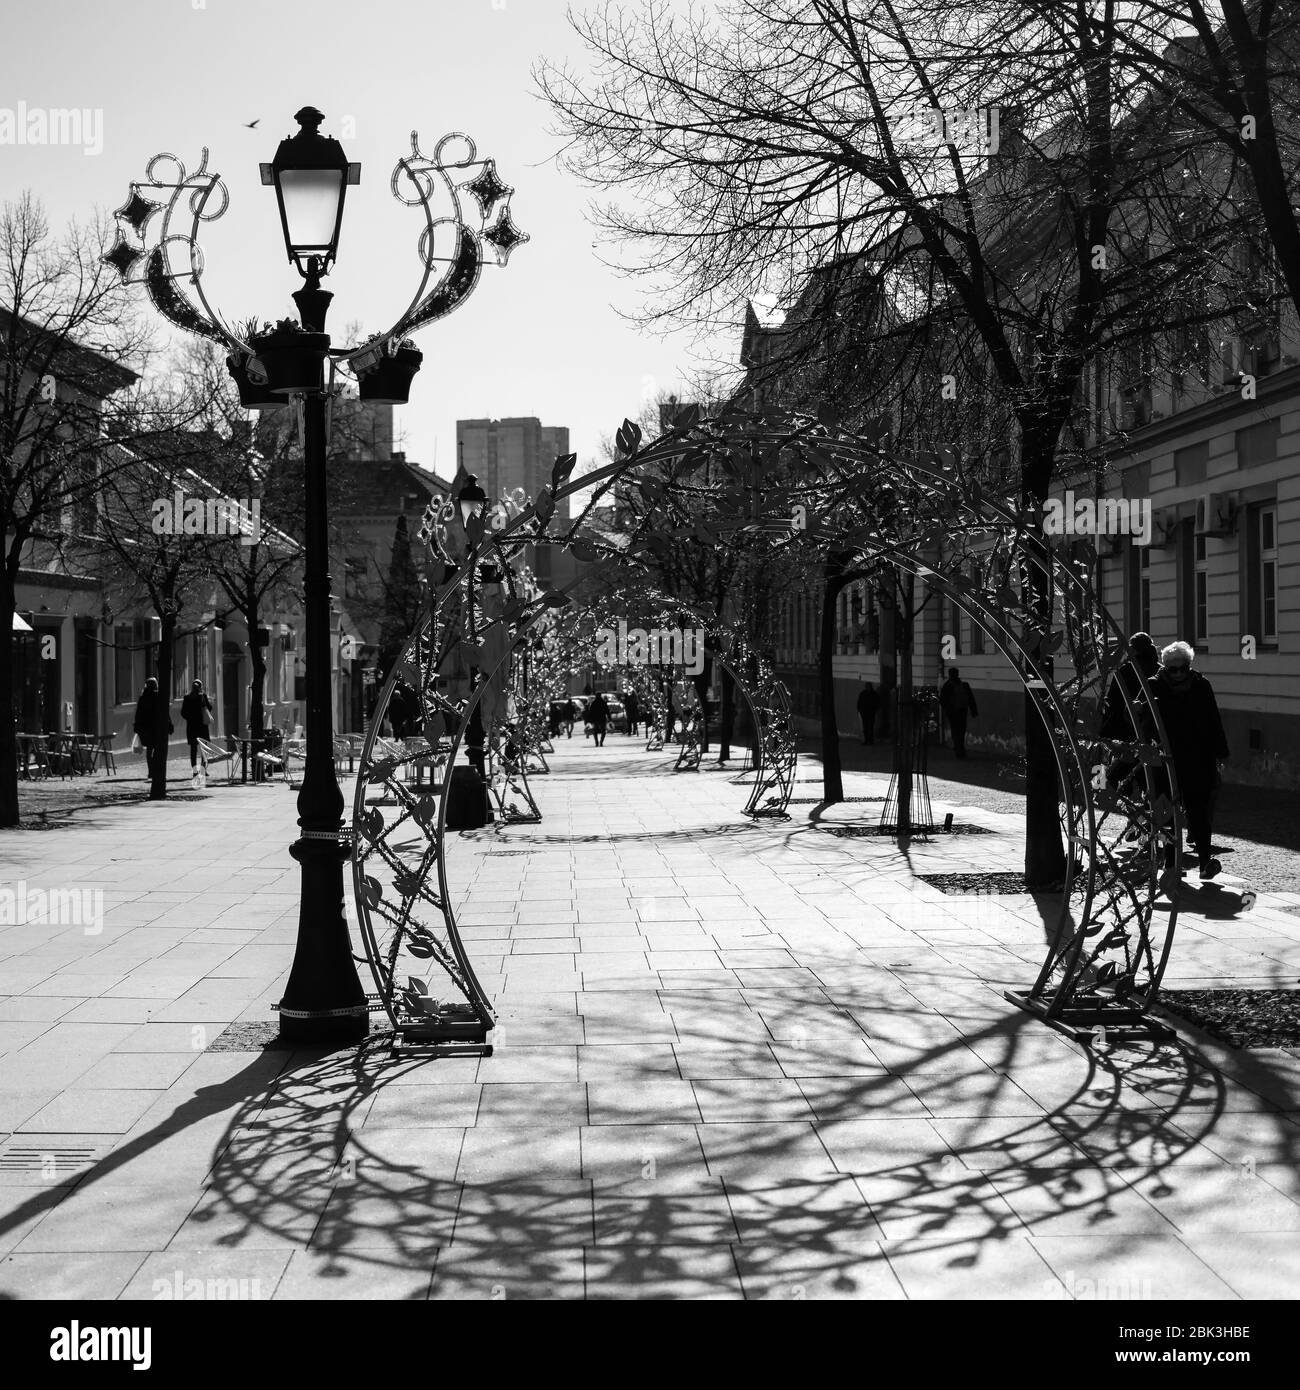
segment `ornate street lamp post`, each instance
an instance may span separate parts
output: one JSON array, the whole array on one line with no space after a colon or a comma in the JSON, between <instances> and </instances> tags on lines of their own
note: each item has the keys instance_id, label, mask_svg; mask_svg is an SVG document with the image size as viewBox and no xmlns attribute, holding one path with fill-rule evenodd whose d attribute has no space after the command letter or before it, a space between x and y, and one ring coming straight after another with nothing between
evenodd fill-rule
<instances>
[{"instance_id":1,"label":"ornate street lamp post","mask_svg":"<svg viewBox=\"0 0 1300 1390\"><path fill-rule=\"evenodd\" d=\"M461 526L470 544L471 556L474 543L482 531L487 495L479 485L475 475L467 475L457 494L456 507ZM480 702L474 706L466 733L466 761L476 772L481 782L485 782L485 737ZM472 560L467 565L467 601L466 606L468 633L471 644L476 641L475 622L475 566ZM470 669L470 689L472 693L478 682L480 673L476 665Z\"/></svg>"},{"instance_id":2,"label":"ornate street lamp post","mask_svg":"<svg viewBox=\"0 0 1300 1390\"><path fill-rule=\"evenodd\" d=\"M144 283L156 308L175 325L231 347L227 362L244 404L262 409L293 402L300 410L306 510L304 541L306 632L306 767L297 803L300 834L289 851L302 867L297 947L280 1009L280 1036L295 1042L342 1042L366 1035L370 1007L357 974L344 908L343 863L349 856L344 805L333 762L327 495L327 404L343 367L356 376L362 401L403 403L422 356L403 335L447 315L466 299L478 282L485 245L503 266L515 246L527 240L510 219L510 189L496 176L494 160L479 160L468 136L448 134L426 158L413 131L411 155L398 160L391 186L400 203L423 208L426 223L419 242L424 274L412 302L390 331L352 347L334 348L324 327L332 294L320 287L337 254L347 187L359 184L360 165L349 163L338 141L318 133L324 115L307 105L298 112L299 133L282 141L272 163L260 165L263 184L275 187L285 248L306 283L294 295L301 319L243 341L209 305L202 283L204 263L197 239L199 223L221 217L229 197L219 176L207 171L208 150L193 176L173 154L156 155L117 213L118 241L105 257L126 280ZM479 490L462 495L462 525L480 517L487 497ZM171 229L173 215L183 206L193 216L188 235ZM472 197L480 215L468 219L462 194ZM450 211L434 217L434 197L450 202Z\"/></svg>"}]
</instances>

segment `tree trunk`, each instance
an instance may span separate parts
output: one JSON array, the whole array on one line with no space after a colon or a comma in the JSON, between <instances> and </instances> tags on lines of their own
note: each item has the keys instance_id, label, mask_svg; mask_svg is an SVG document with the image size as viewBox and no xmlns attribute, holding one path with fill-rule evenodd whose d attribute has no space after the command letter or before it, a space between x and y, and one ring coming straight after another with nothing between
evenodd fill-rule
<instances>
[{"instance_id":1,"label":"tree trunk","mask_svg":"<svg viewBox=\"0 0 1300 1390\"><path fill-rule=\"evenodd\" d=\"M259 610L255 605L246 619L249 625L250 638L249 645L251 668L251 682L249 712L249 730L251 739L261 740L265 731L265 714L263 698L267 667L265 651L256 638L259 630Z\"/></svg>"},{"instance_id":2,"label":"tree trunk","mask_svg":"<svg viewBox=\"0 0 1300 1390\"><path fill-rule=\"evenodd\" d=\"M913 778L912 755L914 710L913 701L912 607L915 595L915 578L909 573L900 577L895 606L897 616L895 628L897 642L898 706L894 747L894 770L897 776L897 835L901 841L913 832Z\"/></svg>"},{"instance_id":3,"label":"tree trunk","mask_svg":"<svg viewBox=\"0 0 1300 1390\"><path fill-rule=\"evenodd\" d=\"M830 555L823 566L823 592L818 659L820 698L821 748L823 770L823 801L828 804L841 803L844 798L841 760L834 694L833 659L835 611L837 597L841 588L840 577L843 571L842 556Z\"/></svg>"},{"instance_id":4,"label":"tree trunk","mask_svg":"<svg viewBox=\"0 0 1300 1390\"><path fill-rule=\"evenodd\" d=\"M13 586L6 574L0 581L0 689L3 693L3 703L0 707L0 827L16 826L20 819L16 757L16 715L14 699L15 679L13 634L12 630L15 601Z\"/></svg>"},{"instance_id":5,"label":"tree trunk","mask_svg":"<svg viewBox=\"0 0 1300 1390\"><path fill-rule=\"evenodd\" d=\"M1052 739L1043 721L1032 692L1026 690L1024 698L1026 761L1026 811L1025 876L1027 887L1048 887L1062 882L1065 871L1065 853L1061 834L1059 774ZM1022 446L1022 503L1035 509L1038 516L1050 482L1055 435L1046 427L1036 435L1025 431ZM1053 610L1053 594L1050 585L1044 587L1041 574L1032 566L1024 566L1024 598L1045 631L1050 628ZM1044 678L1051 680L1050 661L1043 663Z\"/></svg>"},{"instance_id":6,"label":"tree trunk","mask_svg":"<svg viewBox=\"0 0 1300 1390\"><path fill-rule=\"evenodd\" d=\"M735 712L735 687L729 671L725 668L721 668L721 717L719 763L724 763L731 758L731 740L734 734Z\"/></svg>"},{"instance_id":7,"label":"tree trunk","mask_svg":"<svg viewBox=\"0 0 1300 1390\"><path fill-rule=\"evenodd\" d=\"M267 682L267 660L263 649L257 642L257 631L261 625L261 607L257 601L257 590L249 579L249 589L243 612L243 618L249 631L249 659L253 673L253 687L249 692L249 738L260 738L266 731L266 710L261 702L261 693Z\"/></svg>"},{"instance_id":8,"label":"tree trunk","mask_svg":"<svg viewBox=\"0 0 1300 1390\"><path fill-rule=\"evenodd\" d=\"M154 739L155 747L154 770L150 785L149 800L165 799L167 794L167 767L171 726L170 707L174 653L173 649L176 624L176 614L168 612L161 615L161 633L155 672L159 687L159 698L156 708Z\"/></svg>"},{"instance_id":9,"label":"tree trunk","mask_svg":"<svg viewBox=\"0 0 1300 1390\"><path fill-rule=\"evenodd\" d=\"M701 736L700 751L702 755L708 752L708 719L706 694L709 687L709 676L711 661L706 659L703 669L700 674L692 678L700 706L700 720Z\"/></svg>"}]
</instances>

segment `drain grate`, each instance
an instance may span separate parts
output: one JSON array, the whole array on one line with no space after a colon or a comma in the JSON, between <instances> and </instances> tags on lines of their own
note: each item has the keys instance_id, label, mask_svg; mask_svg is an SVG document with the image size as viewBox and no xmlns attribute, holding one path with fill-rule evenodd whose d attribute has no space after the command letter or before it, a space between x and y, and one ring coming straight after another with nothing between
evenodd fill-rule
<instances>
[{"instance_id":1,"label":"drain grate","mask_svg":"<svg viewBox=\"0 0 1300 1390\"><path fill-rule=\"evenodd\" d=\"M841 799L845 803L884 802L885 796L848 796ZM824 801L824 797L801 797L797 798L791 798L788 804L797 805L812 805L819 804Z\"/></svg>"},{"instance_id":2,"label":"drain grate","mask_svg":"<svg viewBox=\"0 0 1300 1390\"><path fill-rule=\"evenodd\" d=\"M898 833L897 827L886 827L822 826L827 833L844 838L896 838ZM941 827L913 830L912 834L918 837L926 836L943 837L950 835L988 835L1000 833L990 828L973 825L955 825L946 830Z\"/></svg>"},{"instance_id":3,"label":"drain grate","mask_svg":"<svg viewBox=\"0 0 1300 1390\"><path fill-rule=\"evenodd\" d=\"M1007 872L987 872L983 873L960 873L916 875L920 880L948 895L986 894L995 895L1028 894L1023 873Z\"/></svg>"},{"instance_id":4,"label":"drain grate","mask_svg":"<svg viewBox=\"0 0 1300 1390\"><path fill-rule=\"evenodd\" d=\"M31 1172L49 1176L73 1173L93 1162L99 1151L94 1147L57 1145L45 1146L27 1144L13 1146L0 1153L0 1172Z\"/></svg>"}]
</instances>

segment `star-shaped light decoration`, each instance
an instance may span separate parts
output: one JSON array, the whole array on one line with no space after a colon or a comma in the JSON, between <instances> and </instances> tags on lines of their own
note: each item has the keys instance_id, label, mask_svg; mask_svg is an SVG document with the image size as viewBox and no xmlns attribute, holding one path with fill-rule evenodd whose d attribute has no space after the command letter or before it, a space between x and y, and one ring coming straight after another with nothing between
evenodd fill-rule
<instances>
[{"instance_id":1,"label":"star-shaped light decoration","mask_svg":"<svg viewBox=\"0 0 1300 1390\"><path fill-rule=\"evenodd\" d=\"M493 246L498 265L505 266L513 249L518 245L527 242L530 238L514 224L509 207L506 207L493 227L482 233L482 239Z\"/></svg>"},{"instance_id":2,"label":"star-shaped light decoration","mask_svg":"<svg viewBox=\"0 0 1300 1390\"><path fill-rule=\"evenodd\" d=\"M142 197L137 188L133 186L128 201L114 211L114 217L128 222L137 235L143 236L145 228L149 220L159 209L159 205Z\"/></svg>"},{"instance_id":3,"label":"star-shaped light decoration","mask_svg":"<svg viewBox=\"0 0 1300 1390\"><path fill-rule=\"evenodd\" d=\"M462 186L471 193L479 203L483 221L486 222L491 216L497 203L512 190L498 178L494 159L487 159L481 173L473 180Z\"/></svg>"},{"instance_id":4,"label":"star-shaped light decoration","mask_svg":"<svg viewBox=\"0 0 1300 1390\"><path fill-rule=\"evenodd\" d=\"M103 261L111 265L117 270L124 281L129 279L130 273L136 262L142 258L142 252L133 247L119 234L118 240L110 251L102 257Z\"/></svg>"}]
</instances>

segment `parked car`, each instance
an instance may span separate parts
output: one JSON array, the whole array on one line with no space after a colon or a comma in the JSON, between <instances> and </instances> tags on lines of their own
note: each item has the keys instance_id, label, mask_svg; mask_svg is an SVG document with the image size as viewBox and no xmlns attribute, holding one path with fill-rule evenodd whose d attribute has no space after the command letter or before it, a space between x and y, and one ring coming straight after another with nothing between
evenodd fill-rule
<instances>
[{"instance_id":1,"label":"parked car","mask_svg":"<svg viewBox=\"0 0 1300 1390\"><path fill-rule=\"evenodd\" d=\"M613 694L606 694L605 698L609 711L609 729L616 732L626 732L628 725L626 707L620 698Z\"/></svg>"}]
</instances>

